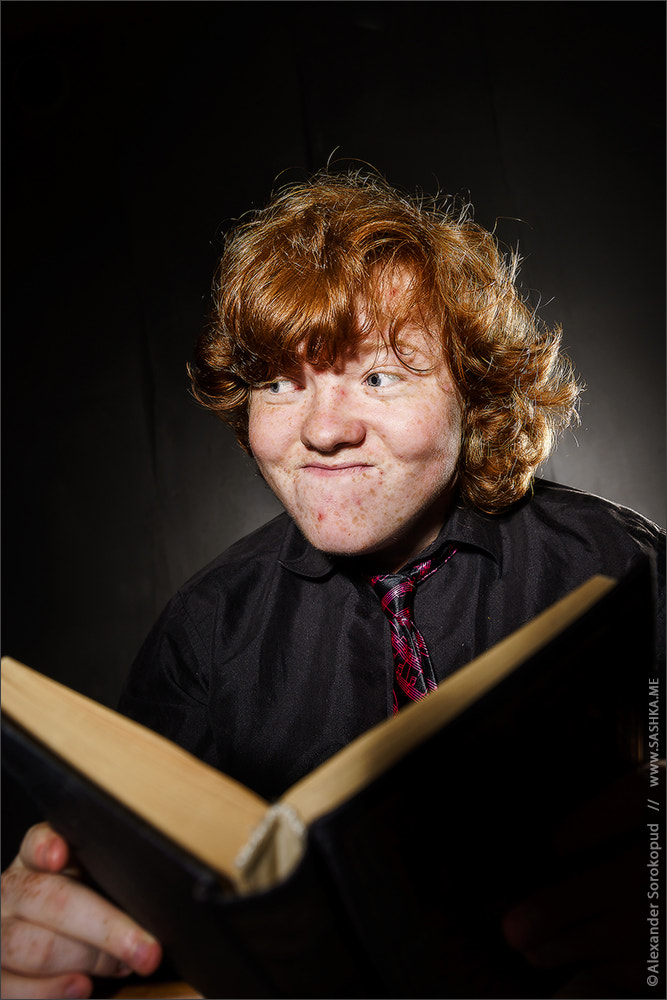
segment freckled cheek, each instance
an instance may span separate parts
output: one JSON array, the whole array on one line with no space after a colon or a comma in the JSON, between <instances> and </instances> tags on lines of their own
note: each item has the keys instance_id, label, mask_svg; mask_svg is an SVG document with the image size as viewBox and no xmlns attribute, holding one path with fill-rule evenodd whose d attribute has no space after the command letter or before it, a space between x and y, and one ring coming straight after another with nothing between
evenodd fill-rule
<instances>
[{"instance_id":1,"label":"freckled cheek","mask_svg":"<svg viewBox=\"0 0 667 1000\"><path fill-rule=\"evenodd\" d=\"M260 408L254 409L251 405L249 421L249 440L251 451L260 465L267 463L277 463L282 460L294 439L295 431L294 420L286 419L284 415Z\"/></svg>"},{"instance_id":2,"label":"freckled cheek","mask_svg":"<svg viewBox=\"0 0 667 1000\"><path fill-rule=\"evenodd\" d=\"M443 420L441 412L433 411L410 420L401 433L395 435L393 451L396 458L405 461L435 460L439 461L449 456L458 454L460 443L460 419L454 417L450 420Z\"/></svg>"},{"instance_id":3,"label":"freckled cheek","mask_svg":"<svg viewBox=\"0 0 667 1000\"><path fill-rule=\"evenodd\" d=\"M421 441L423 445L424 451L438 452L443 456L457 456L460 449L462 418L460 406L454 397L450 396L446 399L447 404L443 412L442 405L426 411L421 430Z\"/></svg>"}]
</instances>

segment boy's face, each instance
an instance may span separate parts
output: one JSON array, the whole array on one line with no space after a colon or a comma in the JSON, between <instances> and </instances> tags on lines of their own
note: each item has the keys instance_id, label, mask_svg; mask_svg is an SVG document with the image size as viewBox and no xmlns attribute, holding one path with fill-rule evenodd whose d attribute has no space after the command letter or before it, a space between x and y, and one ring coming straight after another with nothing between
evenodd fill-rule
<instances>
[{"instance_id":1,"label":"boy's face","mask_svg":"<svg viewBox=\"0 0 667 1000\"><path fill-rule=\"evenodd\" d=\"M407 324L401 332L402 359L419 372L408 369L378 334L334 368L319 369L307 364L284 374L268 386L252 390L249 423L250 445L261 473L308 540L318 549L340 556L373 556L372 566L386 572L396 571L434 540L444 520L449 505L461 438L461 408L451 375L428 335L419 326Z\"/></svg>"}]
</instances>

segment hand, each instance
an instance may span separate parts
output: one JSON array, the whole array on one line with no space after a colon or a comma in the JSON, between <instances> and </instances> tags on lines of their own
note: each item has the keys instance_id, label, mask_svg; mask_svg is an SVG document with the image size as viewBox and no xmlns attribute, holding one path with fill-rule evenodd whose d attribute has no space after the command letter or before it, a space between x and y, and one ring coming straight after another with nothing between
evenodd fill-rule
<instances>
[{"instance_id":1,"label":"hand","mask_svg":"<svg viewBox=\"0 0 667 1000\"><path fill-rule=\"evenodd\" d=\"M655 819L655 814L647 813L648 782L643 768L626 776L568 818L556 834L556 849L563 859L575 859L581 851L596 859L563 879L560 883L540 890L511 909L504 917L502 928L506 941L537 968L551 969L577 962L581 972L555 996L559 997L640 996L646 990L644 960L648 951L646 916L648 837L646 823Z\"/></svg>"},{"instance_id":2,"label":"hand","mask_svg":"<svg viewBox=\"0 0 667 1000\"><path fill-rule=\"evenodd\" d=\"M128 916L79 881L74 870L68 867L70 856L68 844L46 824L39 824L27 832L17 857L2 876L2 972L1 997L13 999L90 997L93 986L91 976L124 976L133 971L142 974L152 973L161 961L161 948L157 942Z\"/></svg>"}]
</instances>

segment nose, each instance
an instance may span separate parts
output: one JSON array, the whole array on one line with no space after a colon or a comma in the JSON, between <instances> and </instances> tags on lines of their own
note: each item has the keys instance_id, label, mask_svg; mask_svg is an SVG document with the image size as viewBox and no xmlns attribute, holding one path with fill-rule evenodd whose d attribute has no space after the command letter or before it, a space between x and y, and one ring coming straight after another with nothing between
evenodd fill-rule
<instances>
[{"instance_id":1,"label":"nose","mask_svg":"<svg viewBox=\"0 0 667 1000\"><path fill-rule=\"evenodd\" d=\"M356 446L364 441L366 433L365 424L344 386L328 384L314 386L304 415L301 428L301 441L309 449L321 452L332 452L347 446Z\"/></svg>"}]
</instances>

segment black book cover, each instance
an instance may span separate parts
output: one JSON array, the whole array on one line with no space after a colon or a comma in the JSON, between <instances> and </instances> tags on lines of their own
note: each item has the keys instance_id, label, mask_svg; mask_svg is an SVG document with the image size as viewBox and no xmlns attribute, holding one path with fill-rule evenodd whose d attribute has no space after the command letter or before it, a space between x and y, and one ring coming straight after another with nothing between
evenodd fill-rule
<instances>
[{"instance_id":1,"label":"black book cover","mask_svg":"<svg viewBox=\"0 0 667 1000\"><path fill-rule=\"evenodd\" d=\"M3 765L27 788L53 825L66 836L92 880L159 938L179 975L208 997L551 997L558 980L532 971L502 943L499 928L501 913L531 890L563 876L564 864L551 847L552 830L564 815L640 761L645 733L647 679L654 668L651 564L647 561L540 652L464 713L355 796L310 826L306 856L289 878L269 891L239 898L222 879L92 785L3 717ZM566 868L588 861L574 858Z\"/></svg>"}]
</instances>

